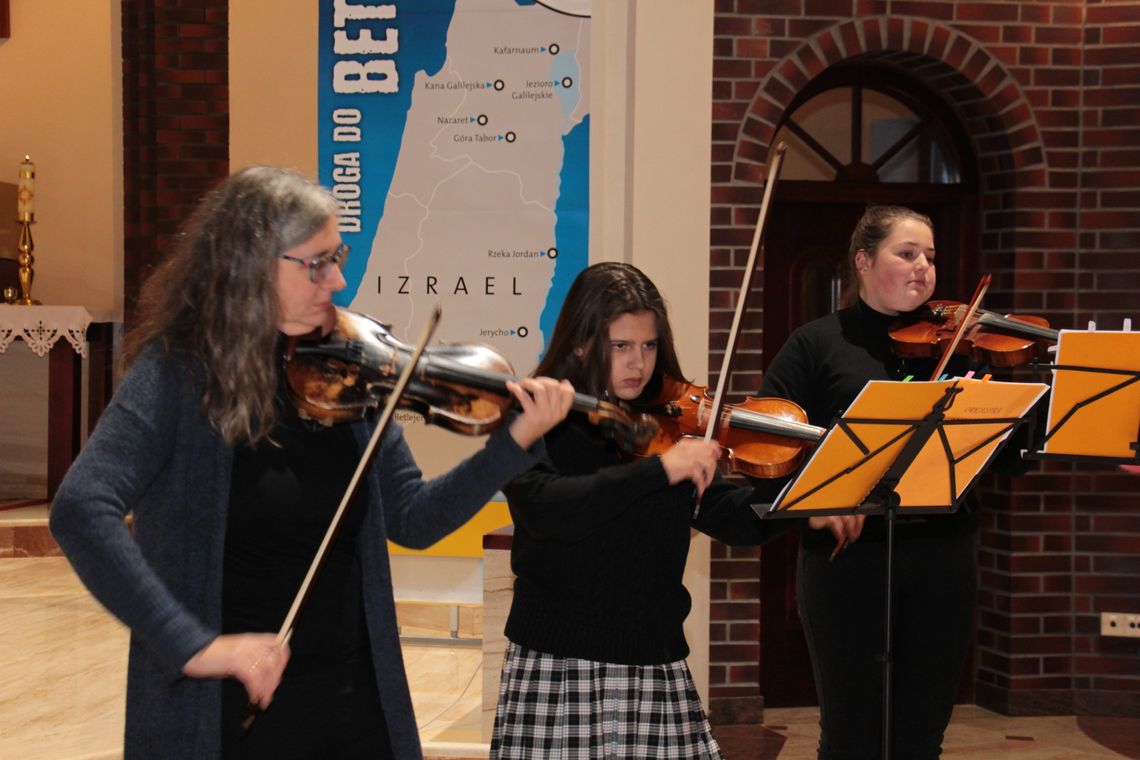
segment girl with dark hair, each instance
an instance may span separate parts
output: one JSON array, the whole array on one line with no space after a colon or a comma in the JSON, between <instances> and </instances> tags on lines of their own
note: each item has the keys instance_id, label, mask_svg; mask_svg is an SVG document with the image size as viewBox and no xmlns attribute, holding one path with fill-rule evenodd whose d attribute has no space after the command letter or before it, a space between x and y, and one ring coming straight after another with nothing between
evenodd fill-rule
<instances>
[{"instance_id":1,"label":"girl with dark hair","mask_svg":"<svg viewBox=\"0 0 1140 760\"><path fill-rule=\"evenodd\" d=\"M332 195L293 172L271 167L252 167L225 180L200 204L170 257L143 287L139 318L124 345L125 378L58 491L49 516L53 534L89 590L131 630L124 758L415 758L421 751L397 635L387 540L423 549L463 524L511 477L535 463L544 433L566 416L574 395L570 384L539 377L508 384L523 411L487 439L486 447L438 478L424 481L397 424L385 431L370 470L347 515L287 645L275 639L373 430L368 421L327 426L301 418L284 393L281 358L286 336L304 335L333 325L332 293L346 287L340 268L348 252L339 235ZM240 727L250 702L264 711L246 733Z\"/></svg>"},{"instance_id":2,"label":"girl with dark hair","mask_svg":"<svg viewBox=\"0 0 1140 760\"><path fill-rule=\"evenodd\" d=\"M684 659L689 650L681 627L691 605L681 581L693 528L732 544L759 543L768 538L770 528L751 511L752 490L727 483L717 474L718 444L694 439L683 439L662 455L630 461L615 445L582 421L569 418L545 435L546 457L504 487L515 528L510 562L517 579L505 633L510 642L505 657L491 749L491 758L721 758ZM584 269L570 288L538 373L568 380L584 392L637 405L657 398L665 379L683 381L663 300L653 283L632 265L604 262ZM694 492L702 507L694 520Z\"/></svg>"},{"instance_id":3,"label":"girl with dark hair","mask_svg":"<svg viewBox=\"0 0 1140 760\"><path fill-rule=\"evenodd\" d=\"M891 206L869 207L852 234L847 263L849 300L845 308L804 325L792 334L765 372L759 395L786 398L802 405L813 425L826 427L852 402L869 380L903 380L907 375L926 380L934 369L936 359L906 361L894 356L888 334L889 325L901 314L920 308L931 298L935 284L935 247L931 219L910 209ZM797 571L797 598L814 672L821 714L820 760L877 759L882 751L882 651L884 639L886 532L883 518L858 516L810 518L809 529L802 529ZM976 510L969 501L953 515L899 516L895 536L896 587L894 593L892 756L916 760L938 757L972 635L976 581L975 536ZM955 358L947 372L964 375L966 361Z\"/></svg>"}]
</instances>

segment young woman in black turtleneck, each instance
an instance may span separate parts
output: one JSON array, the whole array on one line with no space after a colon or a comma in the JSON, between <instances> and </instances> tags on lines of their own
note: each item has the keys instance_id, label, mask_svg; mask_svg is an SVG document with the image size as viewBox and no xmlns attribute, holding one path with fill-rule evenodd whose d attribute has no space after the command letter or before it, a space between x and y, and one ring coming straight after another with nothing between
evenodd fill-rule
<instances>
[{"instance_id":1,"label":"young woman in black turtleneck","mask_svg":"<svg viewBox=\"0 0 1140 760\"><path fill-rule=\"evenodd\" d=\"M682 578L693 527L728 543L762 543L772 530L752 512L753 490L724 482L717 473L717 443L683 439L662 455L630 461L595 427L580 419L562 423L545 436L547 457L504 487L515 527L511 558L517 579L506 629L508 641L491 749L491 758L721 758L684 659L689 650L681 626L691 606ZM682 381L664 302L650 279L628 264L604 263L586 268L573 283L553 332L548 352L535 373L569 380L581 392L626 401L652 400L660 391L663 376ZM694 519L694 489L700 496L699 518Z\"/></svg>"},{"instance_id":2,"label":"young woman in black turtleneck","mask_svg":"<svg viewBox=\"0 0 1140 760\"><path fill-rule=\"evenodd\" d=\"M926 380L934 368L934 360L903 362L892 353L887 328L898 315L921 307L931 296L935 283L935 252L931 220L909 209L898 207L869 207L853 233L847 265L849 286L858 286L853 305L814 321L795 331L774 359L764 377L760 395L787 398L803 406L812 424L825 427L846 408L869 380L901 380L907 375ZM884 639L885 522L880 518L812 518L802 533L797 572L797 595L821 707L819 760L879 758L882 747L882 665L879 659ZM976 581L974 537L977 516L969 501L954 514L899 518L896 529L894 598L892 756L912 760L938 757L972 634ZM839 542L848 545L831 559ZM947 372L960 375L962 367L952 366Z\"/></svg>"}]
</instances>

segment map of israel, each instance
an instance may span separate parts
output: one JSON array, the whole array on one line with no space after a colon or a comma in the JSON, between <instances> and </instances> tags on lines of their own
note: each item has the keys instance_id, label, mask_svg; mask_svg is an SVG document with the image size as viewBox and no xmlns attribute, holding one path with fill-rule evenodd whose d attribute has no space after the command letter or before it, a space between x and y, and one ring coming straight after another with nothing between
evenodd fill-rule
<instances>
[{"instance_id":1,"label":"map of israel","mask_svg":"<svg viewBox=\"0 0 1140 760\"><path fill-rule=\"evenodd\" d=\"M450 342L490 344L506 356L520 375L529 372L538 361L570 282L587 263L589 130L589 19L584 11L519 0L466 0L386 3L387 9L328 0L328 12L322 11L322 75L332 86L321 94L321 179L341 201L340 232L353 249L345 272L349 285L337 302L390 324L396 338L413 343L433 305L440 304L444 315L437 336ZM390 54L346 52L384 46Z\"/></svg>"}]
</instances>

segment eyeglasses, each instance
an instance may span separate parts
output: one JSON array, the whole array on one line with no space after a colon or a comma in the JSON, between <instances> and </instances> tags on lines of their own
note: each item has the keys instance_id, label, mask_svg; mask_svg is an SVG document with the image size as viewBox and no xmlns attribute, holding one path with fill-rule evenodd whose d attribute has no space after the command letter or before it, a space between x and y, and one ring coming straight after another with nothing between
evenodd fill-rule
<instances>
[{"instance_id":1,"label":"eyeglasses","mask_svg":"<svg viewBox=\"0 0 1140 760\"><path fill-rule=\"evenodd\" d=\"M278 258L297 263L307 268L310 281L315 284L325 281L332 273L334 268L342 268L351 250L347 244L341 243L332 254L318 256L308 261L284 254L278 254Z\"/></svg>"}]
</instances>

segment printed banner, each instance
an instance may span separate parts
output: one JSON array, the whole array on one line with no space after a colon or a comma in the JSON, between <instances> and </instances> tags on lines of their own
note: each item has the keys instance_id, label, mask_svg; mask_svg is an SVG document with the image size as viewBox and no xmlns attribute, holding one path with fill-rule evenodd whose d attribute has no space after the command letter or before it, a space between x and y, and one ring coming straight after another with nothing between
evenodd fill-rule
<instances>
[{"instance_id":1,"label":"printed banner","mask_svg":"<svg viewBox=\"0 0 1140 760\"><path fill-rule=\"evenodd\" d=\"M588 262L589 112L589 2L582 0L539 2L520 0L407 0L379 3L320 0L319 47L319 182L331 188L339 202L339 227L351 251L345 270L348 287L337 296L337 303L390 324L397 339L413 342L433 304L441 304L443 317L437 336L451 343L487 343L506 355L519 375L531 371L540 357L571 281Z\"/></svg>"}]
</instances>

